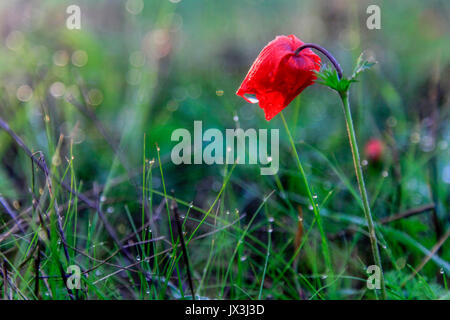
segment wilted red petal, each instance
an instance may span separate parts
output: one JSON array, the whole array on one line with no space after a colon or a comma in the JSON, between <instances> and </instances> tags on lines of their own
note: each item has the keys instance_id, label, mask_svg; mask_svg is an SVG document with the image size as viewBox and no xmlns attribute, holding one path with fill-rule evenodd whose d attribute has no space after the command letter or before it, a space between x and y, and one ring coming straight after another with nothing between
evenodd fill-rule
<instances>
[{"instance_id":1,"label":"wilted red petal","mask_svg":"<svg viewBox=\"0 0 450 320\"><path fill-rule=\"evenodd\" d=\"M304 44L303 42L293 35L288 36L278 36L264 47L254 62L236 94L242 97L249 102L254 103L259 102L259 106L264 110L265 116L268 121L270 120L282 110L299 94L308 86L314 83L316 77L314 70L320 70L321 58L309 49L302 50L296 57L294 54L295 50Z\"/></svg>"}]
</instances>

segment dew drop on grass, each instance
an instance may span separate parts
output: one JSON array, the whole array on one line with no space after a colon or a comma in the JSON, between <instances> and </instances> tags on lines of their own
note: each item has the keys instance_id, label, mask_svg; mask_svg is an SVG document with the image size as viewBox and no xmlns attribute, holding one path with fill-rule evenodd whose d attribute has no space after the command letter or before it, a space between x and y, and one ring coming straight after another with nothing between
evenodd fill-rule
<instances>
[{"instance_id":1,"label":"dew drop on grass","mask_svg":"<svg viewBox=\"0 0 450 320\"><path fill-rule=\"evenodd\" d=\"M136 257L136 261L139 261L137 262L141 261L141 257L139 255Z\"/></svg>"},{"instance_id":2,"label":"dew drop on grass","mask_svg":"<svg viewBox=\"0 0 450 320\"><path fill-rule=\"evenodd\" d=\"M442 268L440 268L440 274L444 274L444 269Z\"/></svg>"},{"instance_id":3,"label":"dew drop on grass","mask_svg":"<svg viewBox=\"0 0 450 320\"><path fill-rule=\"evenodd\" d=\"M251 104L252 103L254 104L259 102L259 101L256 97L255 95L251 94L244 94L244 97L249 100Z\"/></svg>"},{"instance_id":4,"label":"dew drop on grass","mask_svg":"<svg viewBox=\"0 0 450 320\"><path fill-rule=\"evenodd\" d=\"M313 196L314 199L317 199L318 197L315 193Z\"/></svg>"},{"instance_id":5,"label":"dew drop on grass","mask_svg":"<svg viewBox=\"0 0 450 320\"><path fill-rule=\"evenodd\" d=\"M229 215L230 213L229 209L228 211L227 209L226 214Z\"/></svg>"},{"instance_id":6,"label":"dew drop on grass","mask_svg":"<svg viewBox=\"0 0 450 320\"><path fill-rule=\"evenodd\" d=\"M270 222L274 222L274 217L269 217L268 220Z\"/></svg>"},{"instance_id":7,"label":"dew drop on grass","mask_svg":"<svg viewBox=\"0 0 450 320\"><path fill-rule=\"evenodd\" d=\"M309 210L313 210L313 206L311 205L309 205L308 208Z\"/></svg>"},{"instance_id":8,"label":"dew drop on grass","mask_svg":"<svg viewBox=\"0 0 450 320\"><path fill-rule=\"evenodd\" d=\"M321 279L327 279L328 275L324 274L321 276Z\"/></svg>"},{"instance_id":9,"label":"dew drop on grass","mask_svg":"<svg viewBox=\"0 0 450 320\"><path fill-rule=\"evenodd\" d=\"M233 118L234 121L237 122L239 121L239 118L236 114Z\"/></svg>"},{"instance_id":10,"label":"dew drop on grass","mask_svg":"<svg viewBox=\"0 0 450 320\"><path fill-rule=\"evenodd\" d=\"M439 149L442 150L446 150L448 147L448 142L444 140L442 142L441 140L438 144Z\"/></svg>"},{"instance_id":11,"label":"dew drop on grass","mask_svg":"<svg viewBox=\"0 0 450 320\"><path fill-rule=\"evenodd\" d=\"M242 262L247 260L247 255L246 257L245 255L240 258L240 259Z\"/></svg>"},{"instance_id":12,"label":"dew drop on grass","mask_svg":"<svg viewBox=\"0 0 450 320\"><path fill-rule=\"evenodd\" d=\"M101 276L102 273L98 268L95 273L97 277L98 276Z\"/></svg>"}]
</instances>

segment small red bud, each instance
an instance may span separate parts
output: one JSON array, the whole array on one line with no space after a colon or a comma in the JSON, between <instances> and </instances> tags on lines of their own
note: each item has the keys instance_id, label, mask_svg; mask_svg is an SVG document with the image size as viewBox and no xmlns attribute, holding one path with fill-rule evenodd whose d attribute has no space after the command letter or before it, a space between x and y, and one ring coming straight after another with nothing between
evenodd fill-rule
<instances>
[{"instance_id":1,"label":"small red bud","mask_svg":"<svg viewBox=\"0 0 450 320\"><path fill-rule=\"evenodd\" d=\"M382 141L378 139L372 139L367 142L367 143L365 147L365 153L367 157L370 161L375 162L380 161L382 157L384 148L384 145Z\"/></svg>"}]
</instances>

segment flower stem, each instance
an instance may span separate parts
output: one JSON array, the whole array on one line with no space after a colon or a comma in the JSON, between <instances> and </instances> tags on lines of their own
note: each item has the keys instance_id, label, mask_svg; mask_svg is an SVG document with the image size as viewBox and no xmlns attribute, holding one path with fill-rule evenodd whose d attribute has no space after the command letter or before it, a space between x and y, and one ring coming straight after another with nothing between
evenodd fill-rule
<instances>
[{"instance_id":1,"label":"flower stem","mask_svg":"<svg viewBox=\"0 0 450 320\"><path fill-rule=\"evenodd\" d=\"M356 138L349 102L348 92L339 92L340 96L342 100L346 123L348 135L352 153L355 170L357 176L357 180L363 204L365 217L367 222L372 252L375 264L379 267L380 273L380 284L382 296L383 299L387 299L386 289L380 255L378 245L375 228L372 217L363 175Z\"/></svg>"},{"instance_id":2,"label":"flower stem","mask_svg":"<svg viewBox=\"0 0 450 320\"><path fill-rule=\"evenodd\" d=\"M341 79L343 75L342 69L339 63L329 51L322 47L316 44L312 43L305 43L305 44L296 49L295 53L294 51L294 56L298 55L300 51L301 51L307 48L313 48L319 51L325 55L330 61L333 65L338 73L339 79Z\"/></svg>"},{"instance_id":3,"label":"flower stem","mask_svg":"<svg viewBox=\"0 0 450 320\"><path fill-rule=\"evenodd\" d=\"M295 145L294 141L286 121L282 111L280 114L290 142L292 150L295 156L298 168L300 172L307 194L308 198L316 219L321 237L322 243L322 252L324 257L327 270L331 277L327 277L330 281L334 281L334 274L326 235L323 228L321 217L319 213L319 209L317 204L316 204L309 186L309 184L302 165L298 154Z\"/></svg>"}]
</instances>

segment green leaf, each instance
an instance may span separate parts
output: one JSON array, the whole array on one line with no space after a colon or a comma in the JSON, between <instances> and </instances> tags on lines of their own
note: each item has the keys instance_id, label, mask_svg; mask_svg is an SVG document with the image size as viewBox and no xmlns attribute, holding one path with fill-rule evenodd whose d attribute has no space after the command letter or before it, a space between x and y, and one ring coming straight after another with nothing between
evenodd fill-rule
<instances>
[{"instance_id":1,"label":"green leaf","mask_svg":"<svg viewBox=\"0 0 450 320\"><path fill-rule=\"evenodd\" d=\"M364 58L364 53L365 52L361 53L356 63L356 65L353 71L352 78L355 79L356 79L359 74L364 71L369 69L378 62L374 61L369 61Z\"/></svg>"},{"instance_id":2,"label":"green leaf","mask_svg":"<svg viewBox=\"0 0 450 320\"><path fill-rule=\"evenodd\" d=\"M364 57L364 52L359 57L356 63L352 76L349 78L343 77L339 79L337 71L329 66L324 67L318 72L316 72L318 79L317 83L324 85L340 93L344 93L348 91L350 87L351 83L357 82L357 78L360 73L366 70L371 68L376 62L367 61Z\"/></svg>"}]
</instances>

